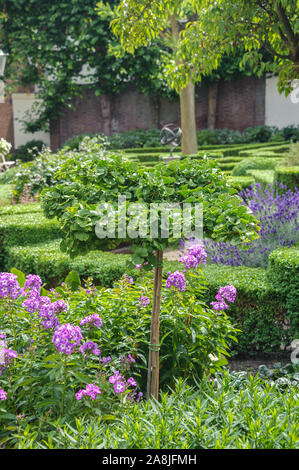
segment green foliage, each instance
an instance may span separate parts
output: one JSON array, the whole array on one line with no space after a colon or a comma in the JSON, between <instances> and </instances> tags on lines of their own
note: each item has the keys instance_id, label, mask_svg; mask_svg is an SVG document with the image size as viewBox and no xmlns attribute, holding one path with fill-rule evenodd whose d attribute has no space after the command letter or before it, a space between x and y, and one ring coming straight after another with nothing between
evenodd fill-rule
<instances>
[{"instance_id":1,"label":"green foliage","mask_svg":"<svg viewBox=\"0 0 299 470\"><path fill-rule=\"evenodd\" d=\"M282 163L286 166L299 166L299 141L296 143L292 143L289 147L289 151L286 155L285 161Z\"/></svg>"},{"instance_id":2,"label":"green foliage","mask_svg":"<svg viewBox=\"0 0 299 470\"><path fill-rule=\"evenodd\" d=\"M6 205L10 203L12 199L13 195L13 186L10 184L0 184L0 206Z\"/></svg>"},{"instance_id":3,"label":"green foliage","mask_svg":"<svg viewBox=\"0 0 299 470\"><path fill-rule=\"evenodd\" d=\"M249 176L233 176L228 178L228 183L239 192L247 188L250 188L252 184L254 184L255 181L253 177Z\"/></svg>"},{"instance_id":4,"label":"green foliage","mask_svg":"<svg viewBox=\"0 0 299 470\"><path fill-rule=\"evenodd\" d=\"M166 0L161 1L153 0L149 5L146 0L122 0L112 23L112 30L119 38L124 49L132 53L140 46L146 46L161 35L173 52L167 63L166 74L172 86L177 89L186 87L191 75L194 81L199 81L218 67L224 54L228 55L245 47L246 51L241 62L242 66L247 69L251 67L259 77L267 71L279 71L279 88L291 92L290 80L297 78L298 44L298 28L297 24L298 8L297 0L285 1L273 0L270 10L258 1L245 2L241 0L233 2L226 0L218 1L216 7L213 0L192 1L188 0L181 2ZM267 52L268 56L261 52L261 47ZM175 28L173 23L181 25ZM172 36L169 31L172 25Z\"/></svg>"},{"instance_id":5,"label":"green foliage","mask_svg":"<svg viewBox=\"0 0 299 470\"><path fill-rule=\"evenodd\" d=\"M18 166L17 165L10 168L4 172L0 173L0 184L8 184L12 183L13 179L14 179L15 175L19 170Z\"/></svg>"},{"instance_id":6,"label":"green foliage","mask_svg":"<svg viewBox=\"0 0 299 470\"><path fill-rule=\"evenodd\" d=\"M206 290L204 293L204 299L207 304L215 300L215 294L221 286L233 284L237 290L237 295L235 303L231 305L228 314L231 320L240 331L237 335L238 343L233 345L233 349L232 354L249 354L279 352L281 344L289 346L292 339L292 332L286 328L289 321L289 312L285 306L284 297L283 293L280 293L278 283L272 285L267 278L267 271L262 268L249 268L244 266L238 267L212 265L208 265L204 270L206 282ZM165 273L179 269L179 263L165 262Z\"/></svg>"},{"instance_id":7,"label":"green foliage","mask_svg":"<svg viewBox=\"0 0 299 470\"><path fill-rule=\"evenodd\" d=\"M32 140L19 147L15 151L13 157L22 161L22 162L26 162L34 160L40 153L45 146L44 142L40 140Z\"/></svg>"},{"instance_id":8,"label":"green foliage","mask_svg":"<svg viewBox=\"0 0 299 470\"><path fill-rule=\"evenodd\" d=\"M295 188L299 188L299 166L295 166L293 167L289 166L283 167L285 166L279 166L275 168L275 173L274 178L277 182L282 184L288 187L289 189L294 190Z\"/></svg>"},{"instance_id":9,"label":"green foliage","mask_svg":"<svg viewBox=\"0 0 299 470\"><path fill-rule=\"evenodd\" d=\"M103 448L116 449L289 449L298 448L298 404L296 388L287 387L285 391L281 391L266 381L243 372L219 374L213 379L207 377L197 389L189 387L181 381L176 382L175 390L162 393L160 402L146 401L127 410L125 414L114 421L107 422L97 417L79 418L74 422L51 421L48 434L43 426L39 429L24 420L19 427L17 447L24 449L67 449L99 449Z\"/></svg>"},{"instance_id":10,"label":"green foliage","mask_svg":"<svg viewBox=\"0 0 299 470\"><path fill-rule=\"evenodd\" d=\"M92 89L96 95L118 92L129 84L135 84L141 92L156 95L173 96L163 77L161 62L161 48L156 45L138 50L134 57L124 53L122 58L117 59L108 51L119 43L109 30L110 14L105 14L100 18L96 11L96 0L79 0L68 2L55 0L50 4L44 0L9 0L5 5L5 11L1 17L1 47L8 55L5 73L5 80L10 86L10 91L20 86L37 85L38 91L36 97L42 101L37 102L32 113L26 118L26 128L32 132L41 128L46 128L49 120L54 119L63 112L63 108L68 108L72 97L80 97L84 88ZM108 0L113 7L115 0Z\"/></svg>"},{"instance_id":11,"label":"green foliage","mask_svg":"<svg viewBox=\"0 0 299 470\"><path fill-rule=\"evenodd\" d=\"M37 213L23 213L12 215L5 215L1 216L0 227L0 234L3 246L22 245L26 245L38 243L43 239L43 242L53 240L61 237L61 232L57 223L58 221L46 219L41 213L35 212Z\"/></svg>"},{"instance_id":12,"label":"green foliage","mask_svg":"<svg viewBox=\"0 0 299 470\"><path fill-rule=\"evenodd\" d=\"M272 185L274 182L274 171L272 170L248 170L246 175L251 175L256 183L260 183L262 187L264 187L270 184Z\"/></svg>"},{"instance_id":13,"label":"green foliage","mask_svg":"<svg viewBox=\"0 0 299 470\"><path fill-rule=\"evenodd\" d=\"M279 290L285 302L286 309L290 320L290 327L293 338L298 338L299 332L299 251L298 247L279 249L272 252L269 258L269 263L268 278L274 287Z\"/></svg>"},{"instance_id":14,"label":"green foliage","mask_svg":"<svg viewBox=\"0 0 299 470\"><path fill-rule=\"evenodd\" d=\"M112 361L105 365L100 362L98 356L86 353L82 355L77 347L69 356L57 351L52 341L53 332L52 327L44 328L42 311L31 313L24 306L22 296L15 299L5 297L0 299L1 331L5 333L8 346L18 352L18 357L9 363L0 378L0 387L8 392L7 400L0 408L0 423L7 422L8 427L1 425L0 435L3 443L11 440L11 431L17 415L21 412L35 424L44 420L51 407L51 419L73 419L79 416L97 415L104 418L108 414L114 419L121 416L130 407L129 390L118 398L107 378L117 369L125 377L134 376L138 382L139 389L144 390L147 375L145 366L148 347L148 338L150 327L150 306L142 307L139 301L140 295L150 295L153 289L153 279L139 272L139 279L133 286L125 276L111 289L95 289L89 282L86 289L82 288L74 292L65 285L50 292L44 290L40 293L52 301L65 300L66 308L58 313L60 324L80 325L84 340L91 340L101 347L101 356L111 355ZM163 386L173 386L177 377L183 377L190 382L199 381L205 372L215 372L228 362L224 358L228 353L229 346L235 339L235 330L225 313L212 311L199 300L204 284L203 272L199 269L186 275L187 287L185 292L177 292L163 287L161 311L161 370L160 375ZM87 383L98 383L104 397L95 408L91 406L88 399L81 402L75 401L75 392ZM92 313L98 313L102 320L101 329L91 325L82 326L80 320ZM68 284L78 281L78 277L74 272L65 279ZM14 269L22 286L25 281L24 273ZM129 363L122 359L129 352L136 360Z\"/></svg>"},{"instance_id":15,"label":"green foliage","mask_svg":"<svg viewBox=\"0 0 299 470\"><path fill-rule=\"evenodd\" d=\"M258 170L256 169L265 170L270 170L275 168L279 163L279 159L274 159L263 157L247 157L240 162L236 164L232 172L232 176L246 176L248 170Z\"/></svg>"},{"instance_id":16,"label":"green foliage","mask_svg":"<svg viewBox=\"0 0 299 470\"><path fill-rule=\"evenodd\" d=\"M127 255L118 255L107 252L95 251L90 251L87 255L82 255L72 259L66 254L61 252L60 247L61 240L57 240L48 242L25 246L15 245L8 248L5 260L5 270L10 270L13 266L28 274L32 272L39 275L44 279L48 286L56 286L63 281L70 271L76 271L82 279L86 279L90 277L99 285L110 287L126 272L129 272L127 264L131 257Z\"/></svg>"}]
</instances>

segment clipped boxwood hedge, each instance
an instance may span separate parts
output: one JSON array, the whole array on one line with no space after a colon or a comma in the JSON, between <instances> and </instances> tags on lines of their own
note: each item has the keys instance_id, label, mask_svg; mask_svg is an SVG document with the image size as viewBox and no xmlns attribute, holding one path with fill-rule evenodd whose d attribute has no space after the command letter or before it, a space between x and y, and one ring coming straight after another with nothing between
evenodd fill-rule
<instances>
[{"instance_id":1,"label":"clipped boxwood hedge","mask_svg":"<svg viewBox=\"0 0 299 470\"><path fill-rule=\"evenodd\" d=\"M27 274L32 273L40 275L42 279L46 282L48 287L57 285L64 281L70 271L77 271L82 278L92 277L95 283L107 287L111 287L115 281L119 279L124 273L130 273L126 267L127 262L131 257L127 255L114 254L107 252L91 251L86 255L79 256L72 259L66 254L60 251L60 240L28 246L13 246L9 248L5 261L5 268L8 272L13 266Z\"/></svg>"},{"instance_id":2,"label":"clipped boxwood hedge","mask_svg":"<svg viewBox=\"0 0 299 470\"><path fill-rule=\"evenodd\" d=\"M280 160L274 158L274 159L262 157L253 157L251 158L247 157L236 164L232 172L232 176L246 176L247 170L255 170L259 169L263 170L265 169L270 170L275 168L280 162Z\"/></svg>"},{"instance_id":3,"label":"clipped boxwood hedge","mask_svg":"<svg viewBox=\"0 0 299 470\"><path fill-rule=\"evenodd\" d=\"M40 204L36 203L30 203L26 204L7 205L0 207L0 217L7 215L11 215L22 214L42 212L42 210Z\"/></svg>"},{"instance_id":4,"label":"clipped boxwood hedge","mask_svg":"<svg viewBox=\"0 0 299 470\"><path fill-rule=\"evenodd\" d=\"M228 179L228 183L233 187L239 191L241 191L247 188L250 188L253 183L254 185L255 181L254 177L246 175L247 176L230 176Z\"/></svg>"},{"instance_id":5,"label":"clipped boxwood hedge","mask_svg":"<svg viewBox=\"0 0 299 470\"><path fill-rule=\"evenodd\" d=\"M37 212L33 213L19 213L18 214L1 216L0 223L0 239L4 247L9 246L18 245L20 246L39 243L56 239L61 237L61 231L58 222L45 218L42 213Z\"/></svg>"},{"instance_id":6,"label":"clipped boxwood hedge","mask_svg":"<svg viewBox=\"0 0 299 470\"><path fill-rule=\"evenodd\" d=\"M256 183L260 183L263 188L270 184L272 185L274 181L274 171L272 170L249 170L246 174L253 177Z\"/></svg>"},{"instance_id":7,"label":"clipped boxwood hedge","mask_svg":"<svg viewBox=\"0 0 299 470\"><path fill-rule=\"evenodd\" d=\"M295 188L299 188L299 166L287 167L283 166L279 166L275 168L275 172L274 179L279 183L281 183L286 186L290 189L294 190Z\"/></svg>"},{"instance_id":8,"label":"clipped boxwood hedge","mask_svg":"<svg viewBox=\"0 0 299 470\"><path fill-rule=\"evenodd\" d=\"M293 338L299 339L299 247L294 247L290 248L286 248L278 249L272 252L269 257L269 266L267 274L268 279L274 287L279 290L284 300L290 322L290 327Z\"/></svg>"}]
</instances>

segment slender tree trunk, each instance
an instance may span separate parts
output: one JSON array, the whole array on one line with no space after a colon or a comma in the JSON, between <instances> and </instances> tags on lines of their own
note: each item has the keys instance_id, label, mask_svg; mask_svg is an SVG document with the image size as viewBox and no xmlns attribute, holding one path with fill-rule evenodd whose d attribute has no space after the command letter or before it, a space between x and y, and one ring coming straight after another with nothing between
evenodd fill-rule
<instances>
[{"instance_id":1,"label":"slender tree trunk","mask_svg":"<svg viewBox=\"0 0 299 470\"><path fill-rule=\"evenodd\" d=\"M182 139L182 153L187 155L196 154L197 152L197 141L196 126L195 103L195 86L192 82L191 76L186 87L180 90L180 105L181 117Z\"/></svg>"},{"instance_id":2,"label":"slender tree trunk","mask_svg":"<svg viewBox=\"0 0 299 470\"><path fill-rule=\"evenodd\" d=\"M216 123L217 102L218 88L218 81L211 83L209 87L208 110L208 129L213 130L215 129Z\"/></svg>"},{"instance_id":3,"label":"slender tree trunk","mask_svg":"<svg viewBox=\"0 0 299 470\"><path fill-rule=\"evenodd\" d=\"M157 255L158 266L154 270L154 289L152 311L150 341L150 345L148 363L147 397L148 398L151 396L158 400L159 394L159 346L160 312L162 277L163 251L158 250Z\"/></svg>"},{"instance_id":4,"label":"slender tree trunk","mask_svg":"<svg viewBox=\"0 0 299 470\"><path fill-rule=\"evenodd\" d=\"M180 99L181 129L182 127L182 153L186 155L196 154L197 152L196 118L195 111L195 86L192 82L192 76L190 76L187 86L185 88L181 88L179 93ZM176 54L176 50L179 39L180 26L178 21L176 15L172 15L170 18L173 42L173 48L174 54ZM178 64L178 59L175 60Z\"/></svg>"}]
</instances>

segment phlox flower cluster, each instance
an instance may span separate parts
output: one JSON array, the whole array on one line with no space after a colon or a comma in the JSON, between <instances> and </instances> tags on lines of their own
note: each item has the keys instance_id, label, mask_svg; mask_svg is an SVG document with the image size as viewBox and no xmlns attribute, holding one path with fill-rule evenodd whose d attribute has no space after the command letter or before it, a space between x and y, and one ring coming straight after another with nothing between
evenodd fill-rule
<instances>
[{"instance_id":1,"label":"phlox flower cluster","mask_svg":"<svg viewBox=\"0 0 299 470\"><path fill-rule=\"evenodd\" d=\"M211 302L212 308L217 311L224 310L228 309L228 306L226 302L227 301L233 304L236 298L236 292L237 294L236 288L232 285L227 285L223 287L220 287L217 294L214 298L218 301L216 302Z\"/></svg>"},{"instance_id":2,"label":"phlox flower cluster","mask_svg":"<svg viewBox=\"0 0 299 470\"><path fill-rule=\"evenodd\" d=\"M145 307L150 304L150 299L146 296L142 296L139 298L139 302L142 307Z\"/></svg>"},{"instance_id":3,"label":"phlox flower cluster","mask_svg":"<svg viewBox=\"0 0 299 470\"><path fill-rule=\"evenodd\" d=\"M75 347L80 345L82 338L81 330L79 326L75 326L70 324L71 323L67 323L58 327L57 327L52 338L52 341L55 345L58 350L68 355L73 353Z\"/></svg>"},{"instance_id":4,"label":"phlox flower cluster","mask_svg":"<svg viewBox=\"0 0 299 470\"><path fill-rule=\"evenodd\" d=\"M206 265L206 261L207 255L204 246L200 244L196 243L192 244L187 250L187 254L183 255L179 260L179 262L182 262L185 266L186 270L189 269L195 269L200 265L198 264L202 264Z\"/></svg>"},{"instance_id":5,"label":"phlox flower cluster","mask_svg":"<svg viewBox=\"0 0 299 470\"><path fill-rule=\"evenodd\" d=\"M97 356L99 356L101 353L100 349L98 348L97 344L92 341L88 341L86 342L85 342L80 346L80 350L83 355L85 355L85 352L90 350L91 352Z\"/></svg>"},{"instance_id":6,"label":"phlox flower cluster","mask_svg":"<svg viewBox=\"0 0 299 470\"><path fill-rule=\"evenodd\" d=\"M109 377L109 381L114 387L114 391L117 393L122 393L128 388L131 386L136 387L137 385L135 380L131 377L126 381L123 376L119 375L119 371L115 371L113 375Z\"/></svg>"},{"instance_id":7,"label":"phlox flower cluster","mask_svg":"<svg viewBox=\"0 0 299 470\"><path fill-rule=\"evenodd\" d=\"M3 401L7 399L7 392L6 392L2 389L0 389L0 400Z\"/></svg>"},{"instance_id":8,"label":"phlox flower cluster","mask_svg":"<svg viewBox=\"0 0 299 470\"><path fill-rule=\"evenodd\" d=\"M3 272L1 273L0 274L0 297L5 298L5 297L9 297L12 299L16 299L21 294L21 290L15 274Z\"/></svg>"},{"instance_id":9,"label":"phlox flower cluster","mask_svg":"<svg viewBox=\"0 0 299 470\"><path fill-rule=\"evenodd\" d=\"M121 355L120 361L123 363L131 363L131 364L136 362L134 358L133 358L131 354L126 355L122 356Z\"/></svg>"},{"instance_id":10,"label":"phlox flower cluster","mask_svg":"<svg viewBox=\"0 0 299 470\"><path fill-rule=\"evenodd\" d=\"M186 290L186 282L184 274L178 271L173 272L175 273L168 272L168 277L166 281L166 288L170 288L173 287L183 292Z\"/></svg>"},{"instance_id":11,"label":"phlox flower cluster","mask_svg":"<svg viewBox=\"0 0 299 470\"><path fill-rule=\"evenodd\" d=\"M97 397L101 392L98 386L94 384L88 384L85 389L82 389L77 392L76 395L75 394L77 400L81 400L82 399L84 395L88 396L94 400L97 398Z\"/></svg>"},{"instance_id":12,"label":"phlox flower cluster","mask_svg":"<svg viewBox=\"0 0 299 470\"><path fill-rule=\"evenodd\" d=\"M96 314L96 313L85 317L84 319L80 320L80 325L82 326L86 324L90 324L95 326L99 329L102 325L103 324L102 320L99 316L100 315Z\"/></svg>"},{"instance_id":13,"label":"phlox flower cluster","mask_svg":"<svg viewBox=\"0 0 299 470\"><path fill-rule=\"evenodd\" d=\"M193 256L197 259L199 264L201 264L206 265L207 255L206 251L203 245L196 243L195 243L188 248L187 253L189 256Z\"/></svg>"}]
</instances>

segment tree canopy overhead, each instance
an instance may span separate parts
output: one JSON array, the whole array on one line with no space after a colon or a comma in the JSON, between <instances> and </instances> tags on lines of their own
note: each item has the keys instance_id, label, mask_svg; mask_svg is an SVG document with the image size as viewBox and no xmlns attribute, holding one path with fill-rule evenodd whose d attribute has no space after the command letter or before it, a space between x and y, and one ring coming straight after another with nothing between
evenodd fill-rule
<instances>
[{"instance_id":1,"label":"tree canopy overhead","mask_svg":"<svg viewBox=\"0 0 299 470\"><path fill-rule=\"evenodd\" d=\"M165 33L167 17L172 16L176 10L180 10L180 25L179 38L175 52L175 57L168 65L168 74L176 88L186 85L191 73L194 80L200 80L201 76L205 75L218 66L223 53L231 54L238 46L245 46L243 64L250 63L255 68L256 72L261 74L267 71L275 71L279 73L279 91L291 92L291 81L299 76L299 0L182 0L122 0L117 10L117 17L112 23L113 30L121 38L121 42L125 49L132 52L140 46L149 45L156 38ZM265 57L261 52L261 48L267 51L271 59L265 61Z\"/></svg>"},{"instance_id":2,"label":"tree canopy overhead","mask_svg":"<svg viewBox=\"0 0 299 470\"><path fill-rule=\"evenodd\" d=\"M134 57L126 53L118 59L107 50L117 44L117 40L108 27L111 17L109 11L100 17L96 10L96 0L82 0L62 1L54 0L50 3L46 0L6 0L1 2L0 31L1 49L8 54L4 80L11 85L7 91L14 91L17 86L37 85L37 96L41 99L39 107L36 111L38 118L28 123L27 129L32 132L41 128L46 128L49 119L57 117L58 110L70 105L70 99L82 91L78 78L86 82L86 86L92 87L97 94L118 92L132 82L136 84L140 91L145 93L171 96L172 92L165 81L161 67L161 49L154 44L147 49L141 48ZM112 7L118 2L114 0L108 0Z\"/></svg>"}]
</instances>

